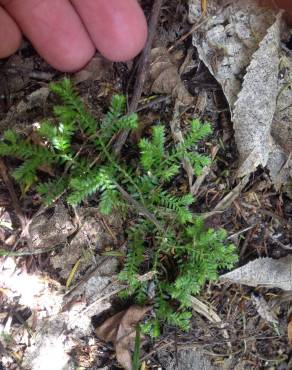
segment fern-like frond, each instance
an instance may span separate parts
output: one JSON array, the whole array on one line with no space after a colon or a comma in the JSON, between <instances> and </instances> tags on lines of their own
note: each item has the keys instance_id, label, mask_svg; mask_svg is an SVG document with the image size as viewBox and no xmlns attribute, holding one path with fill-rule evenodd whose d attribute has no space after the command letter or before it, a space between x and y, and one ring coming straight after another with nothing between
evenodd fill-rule
<instances>
[{"instance_id":1,"label":"fern-like frond","mask_svg":"<svg viewBox=\"0 0 292 370\"><path fill-rule=\"evenodd\" d=\"M199 119L195 119L191 121L191 125L190 129L188 133L184 138L184 143L182 144L184 149L188 149L195 145L201 140L205 138L212 133L212 128L210 124L208 123L202 123Z\"/></svg>"},{"instance_id":2,"label":"fern-like frond","mask_svg":"<svg viewBox=\"0 0 292 370\"><path fill-rule=\"evenodd\" d=\"M141 153L140 161L145 171L153 171L154 174L157 170L161 168L161 164L163 163L165 155L165 147L164 149L165 141L165 130L162 125L158 125L153 127L151 140L145 139L140 140L139 145Z\"/></svg>"},{"instance_id":3,"label":"fern-like frond","mask_svg":"<svg viewBox=\"0 0 292 370\"><path fill-rule=\"evenodd\" d=\"M28 188L36 181L37 175L37 173L36 175L38 169L43 163L36 158L37 159L29 159L27 160L16 169L12 174L15 180L17 181L26 188Z\"/></svg>"},{"instance_id":4,"label":"fern-like frond","mask_svg":"<svg viewBox=\"0 0 292 370\"><path fill-rule=\"evenodd\" d=\"M56 127L51 123L46 121L42 123L38 131L39 135L44 137L48 139L54 148L59 152L63 154L68 153L71 147L71 143L72 137L76 130L76 125L74 125L74 122L64 122L66 123L60 122Z\"/></svg>"},{"instance_id":5,"label":"fern-like frond","mask_svg":"<svg viewBox=\"0 0 292 370\"><path fill-rule=\"evenodd\" d=\"M125 115L126 105L126 100L124 96L120 95L114 95L111 102L109 109L106 115L103 119L101 123L100 130L99 134L102 140L106 142L117 132L122 129L133 129L137 128L138 124L138 117L136 113L132 113L128 115Z\"/></svg>"},{"instance_id":6,"label":"fern-like frond","mask_svg":"<svg viewBox=\"0 0 292 370\"><path fill-rule=\"evenodd\" d=\"M134 232L129 235L129 247L127 256L124 265L123 270L119 274L119 279L128 283L132 295L142 284L138 279L139 268L141 264L144 260L144 244L141 233Z\"/></svg>"},{"instance_id":7,"label":"fern-like frond","mask_svg":"<svg viewBox=\"0 0 292 370\"><path fill-rule=\"evenodd\" d=\"M60 196L67 190L68 184L68 178L58 178L58 179L44 183L42 183L38 184L37 189L38 192L41 196L43 201L45 205L50 205Z\"/></svg>"},{"instance_id":8,"label":"fern-like frond","mask_svg":"<svg viewBox=\"0 0 292 370\"><path fill-rule=\"evenodd\" d=\"M87 136L96 135L98 127L96 122L92 115L87 111L84 104L74 89L69 79L65 79L58 83L54 83L50 85L51 90L57 94L62 100L66 108L69 108L69 111L72 116L75 116L75 120L79 123L80 127ZM59 114L61 112L59 107Z\"/></svg>"}]
</instances>

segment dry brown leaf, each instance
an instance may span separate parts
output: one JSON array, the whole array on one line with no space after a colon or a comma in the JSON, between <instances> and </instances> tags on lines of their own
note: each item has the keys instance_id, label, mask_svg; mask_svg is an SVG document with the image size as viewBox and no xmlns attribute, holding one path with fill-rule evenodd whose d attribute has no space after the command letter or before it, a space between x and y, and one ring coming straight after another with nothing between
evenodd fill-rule
<instances>
[{"instance_id":1,"label":"dry brown leaf","mask_svg":"<svg viewBox=\"0 0 292 370\"><path fill-rule=\"evenodd\" d=\"M151 53L150 76L152 82L151 91L155 93L164 94L168 94L181 103L185 105L190 105L194 103L194 99L187 90L183 82L180 77L177 64L174 58L168 53L166 48L162 47L152 49Z\"/></svg>"},{"instance_id":2,"label":"dry brown leaf","mask_svg":"<svg viewBox=\"0 0 292 370\"><path fill-rule=\"evenodd\" d=\"M292 313L290 309L290 312L288 316L288 323L287 328L288 342L290 347L292 347Z\"/></svg>"},{"instance_id":3,"label":"dry brown leaf","mask_svg":"<svg viewBox=\"0 0 292 370\"><path fill-rule=\"evenodd\" d=\"M131 351L134 347L136 333L135 326L142 320L145 315L151 308L150 306L144 307L134 305L126 310L122 311L110 318L105 321L100 327L96 329L96 333L99 338L107 342L112 342L115 346L116 353L117 359L120 365L124 367L124 369L128 370L132 370L132 358Z\"/></svg>"},{"instance_id":4,"label":"dry brown leaf","mask_svg":"<svg viewBox=\"0 0 292 370\"><path fill-rule=\"evenodd\" d=\"M122 318L125 314L127 310L124 310L106 320L100 327L96 328L95 332L100 339L106 342L110 342L114 343L116 339L119 326L120 323Z\"/></svg>"},{"instance_id":5,"label":"dry brown leaf","mask_svg":"<svg viewBox=\"0 0 292 370\"><path fill-rule=\"evenodd\" d=\"M84 68L76 73L73 78L75 83L78 84L88 80L93 81L102 80L106 79L109 75L111 67L112 67L112 63L106 60L100 55L96 55Z\"/></svg>"}]
</instances>

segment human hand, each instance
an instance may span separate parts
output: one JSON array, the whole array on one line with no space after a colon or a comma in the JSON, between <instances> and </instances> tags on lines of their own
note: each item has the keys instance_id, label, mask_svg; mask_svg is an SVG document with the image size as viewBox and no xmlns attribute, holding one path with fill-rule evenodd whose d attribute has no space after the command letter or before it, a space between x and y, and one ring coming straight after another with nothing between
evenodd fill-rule
<instances>
[{"instance_id":1,"label":"human hand","mask_svg":"<svg viewBox=\"0 0 292 370\"><path fill-rule=\"evenodd\" d=\"M262 0L264 5L281 8L286 10L285 17L286 20L289 25L292 25L292 1L290 0Z\"/></svg>"},{"instance_id":2,"label":"human hand","mask_svg":"<svg viewBox=\"0 0 292 370\"><path fill-rule=\"evenodd\" d=\"M114 61L123 61L131 59L139 53L144 46L147 36L147 24L143 13L136 0L0 0L0 58L6 57L14 53L20 46L22 33L30 40L37 51L49 64L61 71L74 71L83 67L94 55L96 48L107 58Z\"/></svg>"}]
</instances>

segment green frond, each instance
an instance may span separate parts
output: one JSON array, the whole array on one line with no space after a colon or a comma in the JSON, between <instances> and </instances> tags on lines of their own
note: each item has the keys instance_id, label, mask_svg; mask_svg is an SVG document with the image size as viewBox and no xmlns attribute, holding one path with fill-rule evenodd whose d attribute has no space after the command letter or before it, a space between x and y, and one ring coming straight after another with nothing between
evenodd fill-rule
<instances>
[{"instance_id":1,"label":"green frond","mask_svg":"<svg viewBox=\"0 0 292 370\"><path fill-rule=\"evenodd\" d=\"M67 197L67 202L71 205L75 206L79 204L88 197L98 191L101 187L100 172L98 171L92 171L77 177L72 177L69 183L69 194Z\"/></svg>"},{"instance_id":2,"label":"green frond","mask_svg":"<svg viewBox=\"0 0 292 370\"><path fill-rule=\"evenodd\" d=\"M115 184L112 179L111 168L109 167L100 167L102 168L95 169L95 168L88 170L88 172L82 173L77 177L72 177L69 183L70 192L67 198L67 202L72 205L76 205L79 204L88 197L95 193L95 192L99 191L103 194L102 197L101 210L105 213L114 207L114 202L118 199L117 192L115 189ZM108 200L110 204L105 204L106 200Z\"/></svg>"},{"instance_id":3,"label":"green frond","mask_svg":"<svg viewBox=\"0 0 292 370\"><path fill-rule=\"evenodd\" d=\"M196 153L188 153L188 159L189 159L194 170L195 175L197 176L201 175L203 168L210 165L211 161L209 157Z\"/></svg>"},{"instance_id":4,"label":"green frond","mask_svg":"<svg viewBox=\"0 0 292 370\"><path fill-rule=\"evenodd\" d=\"M158 152L160 157L163 158L164 154L165 138L165 130L164 126L160 125L156 125L158 126L154 126L152 132L152 145Z\"/></svg>"},{"instance_id":5,"label":"green frond","mask_svg":"<svg viewBox=\"0 0 292 370\"><path fill-rule=\"evenodd\" d=\"M9 129L5 131L3 135L4 140L8 141L13 145L14 143L15 145L18 139L19 141L19 135L15 132L10 129Z\"/></svg>"},{"instance_id":6,"label":"green frond","mask_svg":"<svg viewBox=\"0 0 292 370\"><path fill-rule=\"evenodd\" d=\"M9 131L4 134L4 137L6 140L11 139L10 143L6 143L4 142L0 143L0 156L4 156L9 155L13 156L19 159L25 160L34 158L38 158L40 162L52 161L55 160L54 155L46 148L32 144L27 141L23 139L17 134L11 135L13 134Z\"/></svg>"},{"instance_id":7,"label":"green frond","mask_svg":"<svg viewBox=\"0 0 292 370\"><path fill-rule=\"evenodd\" d=\"M181 166L177 164L170 164L169 167L166 163L164 171L161 171L159 178L160 176L160 178L163 182L167 182L174 178L179 173L180 169Z\"/></svg>"},{"instance_id":8,"label":"green frond","mask_svg":"<svg viewBox=\"0 0 292 370\"><path fill-rule=\"evenodd\" d=\"M118 130L127 129L131 129L129 130L136 129L138 126L138 117L136 113L131 113L131 114L123 116L116 121L117 132Z\"/></svg>"},{"instance_id":9,"label":"green frond","mask_svg":"<svg viewBox=\"0 0 292 370\"><path fill-rule=\"evenodd\" d=\"M31 159L27 160L16 169L12 174L15 180L17 181L26 188L28 188L36 181L37 177L37 171L41 164L43 164L42 162L38 161L37 157L36 159Z\"/></svg>"},{"instance_id":10,"label":"green frond","mask_svg":"<svg viewBox=\"0 0 292 370\"><path fill-rule=\"evenodd\" d=\"M126 100L125 96L117 94L113 96L111 102L108 112L108 116L110 119L117 118L124 114L125 113L126 105Z\"/></svg>"},{"instance_id":11,"label":"green frond","mask_svg":"<svg viewBox=\"0 0 292 370\"><path fill-rule=\"evenodd\" d=\"M144 259L144 243L141 234L136 230L130 233L129 238L129 247L127 256L124 265L123 270L119 274L119 280L123 281L128 283L131 294L132 294L143 284L138 279L138 275L140 266Z\"/></svg>"},{"instance_id":12,"label":"green frond","mask_svg":"<svg viewBox=\"0 0 292 370\"><path fill-rule=\"evenodd\" d=\"M106 142L116 133L124 129L133 129L137 128L138 124L138 117L136 113L132 113L128 115L125 115L126 105L126 100L124 96L120 95L114 95L112 99L111 104L107 113L101 123L99 135L100 135L100 138Z\"/></svg>"},{"instance_id":13,"label":"green frond","mask_svg":"<svg viewBox=\"0 0 292 370\"><path fill-rule=\"evenodd\" d=\"M115 189L115 185L111 182L110 184L107 188L102 191L99 203L99 209L101 213L105 215L109 215L112 211L113 209L119 205L120 205L120 199L119 192Z\"/></svg>"},{"instance_id":14,"label":"green frond","mask_svg":"<svg viewBox=\"0 0 292 370\"><path fill-rule=\"evenodd\" d=\"M188 159L196 175L200 174L203 168L210 163L210 159L203 154L203 150L198 151L198 142L208 136L212 131L210 123L203 124L198 120L191 121L189 131L181 144L166 142L166 128L162 125L153 126L150 138L142 138L139 143L140 157L132 156L130 162L127 155L123 161L112 153L112 146L114 135L121 130L135 129L138 124L137 113L126 115L126 98L120 95L113 96L108 112L101 122L97 122L77 93L70 80L66 79L50 86L51 90L61 98L61 104L53 109L57 120L43 122L38 130L38 134L43 140L42 145L37 145L11 130L6 130L0 143L0 156L13 156L23 162L13 173L14 178L26 189L34 184L44 203L49 205L64 194L69 204L77 205L95 193L100 212L107 215L115 209L124 214L131 224L126 230L128 246L128 251L119 279L128 286L123 293L124 297L131 295L140 304L151 304L155 302L155 320L149 323L147 330L154 336L159 332L160 323L165 322L185 330L189 329L191 313L188 309L190 305L190 295L199 293L206 282L217 279L219 269L230 269L237 260L234 245L226 243L226 232L222 230L206 229L203 219L196 218L190 210L194 200L191 194L180 196L178 188L181 184L174 179L182 169L182 159ZM56 172L63 175L39 184L37 175L40 168L46 164L59 166ZM149 271L150 281L141 281L140 276ZM154 286L154 293L150 294L149 286ZM168 270L170 265L174 267L170 274Z\"/></svg>"},{"instance_id":15,"label":"green frond","mask_svg":"<svg viewBox=\"0 0 292 370\"><path fill-rule=\"evenodd\" d=\"M159 319L163 321L165 321L170 325L172 325L178 327L184 331L188 331L190 327L190 320L193 314L189 311L183 310L178 311L174 311L174 310L170 305L164 298L160 296L160 297L157 298L156 303L156 314Z\"/></svg>"},{"instance_id":16,"label":"green frond","mask_svg":"<svg viewBox=\"0 0 292 370\"><path fill-rule=\"evenodd\" d=\"M201 140L205 138L212 133L212 128L210 124L208 123L202 123L199 119L195 119L191 121L191 125L190 130L186 136L184 138L184 143L183 145L184 149L188 149L195 145Z\"/></svg>"},{"instance_id":17,"label":"green frond","mask_svg":"<svg viewBox=\"0 0 292 370\"><path fill-rule=\"evenodd\" d=\"M62 100L65 106L65 109L68 108L68 112L67 113L72 115L76 117L76 120L85 134L89 136L96 134L98 129L97 124L95 120L91 114L87 111L84 104L78 95L75 91L69 79L65 79L58 83L54 83L50 85L51 90L59 96ZM58 114L62 113L60 108L56 110Z\"/></svg>"},{"instance_id":18,"label":"green frond","mask_svg":"<svg viewBox=\"0 0 292 370\"><path fill-rule=\"evenodd\" d=\"M41 183L37 185L37 191L41 196L43 201L45 205L50 205L60 196L65 192L68 186L68 179L66 178L58 178L58 179L44 183Z\"/></svg>"},{"instance_id":19,"label":"green frond","mask_svg":"<svg viewBox=\"0 0 292 370\"><path fill-rule=\"evenodd\" d=\"M55 149L60 153L58 154L65 153L69 153L71 146L71 139L75 131L75 130L71 124L65 124L61 123L56 127L51 124L52 123L47 122L43 122L40 127L38 131L39 135L47 138L52 145L54 149Z\"/></svg>"},{"instance_id":20,"label":"green frond","mask_svg":"<svg viewBox=\"0 0 292 370\"><path fill-rule=\"evenodd\" d=\"M141 139L139 143L140 153L141 153L140 160L141 164L145 171L153 171L153 173L159 173L161 169L161 166L165 158L165 147L164 149L165 141L165 130L163 126L159 125L153 127L152 133L151 140L145 139Z\"/></svg>"}]
</instances>

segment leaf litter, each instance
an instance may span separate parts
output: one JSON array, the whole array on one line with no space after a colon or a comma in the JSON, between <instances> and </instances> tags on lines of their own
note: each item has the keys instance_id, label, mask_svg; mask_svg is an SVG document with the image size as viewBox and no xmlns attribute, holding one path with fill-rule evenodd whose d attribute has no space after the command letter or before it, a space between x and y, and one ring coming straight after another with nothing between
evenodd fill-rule
<instances>
[{"instance_id":1,"label":"leaf litter","mask_svg":"<svg viewBox=\"0 0 292 370\"><path fill-rule=\"evenodd\" d=\"M128 370L132 370L132 356L131 352L134 348L136 333L136 326L144 317L151 307L142 307L134 305L129 307L128 309L120 312L106 320L102 325L95 330L98 337L104 341L113 343L115 347L116 354L119 364L123 366L124 369Z\"/></svg>"},{"instance_id":2,"label":"leaf litter","mask_svg":"<svg viewBox=\"0 0 292 370\"><path fill-rule=\"evenodd\" d=\"M289 118L291 107L288 102L292 100L291 89L287 89L290 79L290 73L291 54L282 47L281 40L290 36L282 18L282 12L277 13L273 10L260 6L259 2L251 0L243 2L238 0L231 3L228 1L208 0L212 15L193 36L193 43L197 48L200 58L220 84L230 107L237 147L240 156L239 177L252 173L260 165L269 169L271 178L277 188L288 183L291 179L291 164L288 160L289 153L287 149L292 138ZM283 114L281 107L285 106L285 120L278 117L279 111ZM284 75L280 73L280 67L284 63ZM193 22L198 18L192 13L190 16ZM279 140L280 131L286 134Z\"/></svg>"}]
</instances>

